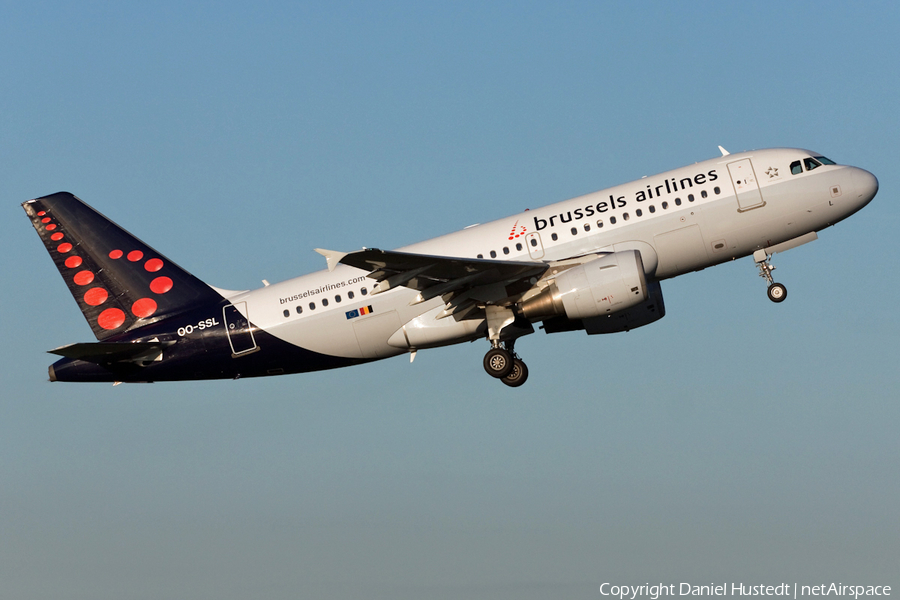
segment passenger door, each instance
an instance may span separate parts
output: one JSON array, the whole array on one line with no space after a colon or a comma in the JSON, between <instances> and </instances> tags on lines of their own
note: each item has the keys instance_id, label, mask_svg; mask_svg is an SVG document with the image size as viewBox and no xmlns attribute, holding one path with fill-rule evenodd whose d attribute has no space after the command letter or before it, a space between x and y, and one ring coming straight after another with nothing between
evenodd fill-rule
<instances>
[{"instance_id":1,"label":"passenger door","mask_svg":"<svg viewBox=\"0 0 900 600\"><path fill-rule=\"evenodd\" d=\"M232 349L232 356L235 357L252 352L258 349L248 317L243 316L247 313L246 302L240 302L243 312L239 310L235 305L228 305L223 308L223 316L230 345Z\"/></svg>"},{"instance_id":2,"label":"passenger door","mask_svg":"<svg viewBox=\"0 0 900 600\"><path fill-rule=\"evenodd\" d=\"M749 158L733 162L727 165L728 169L736 194L738 205L738 211L742 212L763 206L765 203L762 197L752 164Z\"/></svg>"}]
</instances>

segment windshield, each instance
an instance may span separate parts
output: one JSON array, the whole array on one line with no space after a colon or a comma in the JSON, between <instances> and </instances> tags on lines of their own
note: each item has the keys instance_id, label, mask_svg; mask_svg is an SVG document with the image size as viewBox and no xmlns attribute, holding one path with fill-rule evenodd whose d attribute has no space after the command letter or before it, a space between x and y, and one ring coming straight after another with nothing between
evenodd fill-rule
<instances>
[{"instance_id":1,"label":"windshield","mask_svg":"<svg viewBox=\"0 0 900 600\"><path fill-rule=\"evenodd\" d=\"M836 165L835 162L823 156L818 156L814 157L808 157L803 159L802 163L806 171L810 171L824 165ZM790 170L792 174L798 174L802 173L804 169L801 165L801 161L797 160L790 164Z\"/></svg>"}]
</instances>

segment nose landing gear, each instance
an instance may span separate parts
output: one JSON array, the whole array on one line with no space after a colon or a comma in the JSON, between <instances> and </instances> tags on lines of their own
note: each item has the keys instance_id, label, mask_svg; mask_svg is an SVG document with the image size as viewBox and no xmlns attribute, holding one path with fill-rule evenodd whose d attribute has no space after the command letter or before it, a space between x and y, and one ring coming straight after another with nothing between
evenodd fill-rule
<instances>
[{"instance_id":1,"label":"nose landing gear","mask_svg":"<svg viewBox=\"0 0 900 600\"><path fill-rule=\"evenodd\" d=\"M787 292L786 288L783 284L777 283L772 283L767 290L767 295L770 300L777 303L781 302L785 300L787 296Z\"/></svg>"},{"instance_id":2,"label":"nose landing gear","mask_svg":"<svg viewBox=\"0 0 900 600\"><path fill-rule=\"evenodd\" d=\"M783 284L774 282L771 272L775 270L775 266L771 264L771 260L772 256L765 252L765 250L759 250L754 253L754 258L759 269L759 275L768 282L767 295L772 302L779 303L785 300L787 296L787 292L786 288Z\"/></svg>"}]
</instances>

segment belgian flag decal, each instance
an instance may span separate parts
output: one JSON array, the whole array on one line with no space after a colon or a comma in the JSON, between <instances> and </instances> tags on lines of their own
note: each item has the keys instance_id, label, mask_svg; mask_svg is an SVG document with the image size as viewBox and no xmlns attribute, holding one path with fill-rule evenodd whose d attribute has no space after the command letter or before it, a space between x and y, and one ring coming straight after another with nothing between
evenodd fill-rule
<instances>
[{"instance_id":1,"label":"belgian flag decal","mask_svg":"<svg viewBox=\"0 0 900 600\"><path fill-rule=\"evenodd\" d=\"M351 319L373 313L373 308L370 304L370 306L362 307L345 313L347 319Z\"/></svg>"}]
</instances>

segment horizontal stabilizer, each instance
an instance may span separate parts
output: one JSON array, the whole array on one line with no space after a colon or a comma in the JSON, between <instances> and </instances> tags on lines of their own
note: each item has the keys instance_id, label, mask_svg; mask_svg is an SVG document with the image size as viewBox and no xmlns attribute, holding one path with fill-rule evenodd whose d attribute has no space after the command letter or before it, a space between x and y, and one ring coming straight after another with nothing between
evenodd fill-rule
<instances>
[{"instance_id":1,"label":"horizontal stabilizer","mask_svg":"<svg viewBox=\"0 0 900 600\"><path fill-rule=\"evenodd\" d=\"M47 352L68 358L99 364L122 363L136 363L151 362L160 356L165 348L177 343L173 341L157 342L129 343L123 342L77 343L63 346Z\"/></svg>"}]
</instances>

